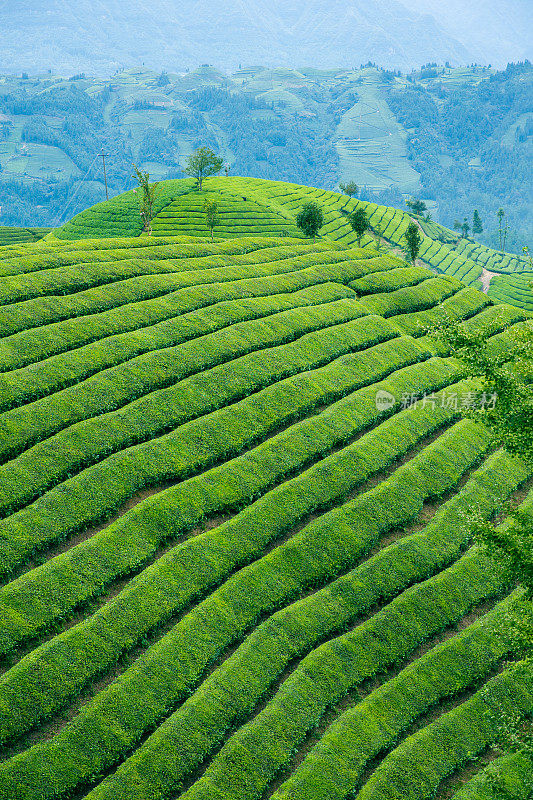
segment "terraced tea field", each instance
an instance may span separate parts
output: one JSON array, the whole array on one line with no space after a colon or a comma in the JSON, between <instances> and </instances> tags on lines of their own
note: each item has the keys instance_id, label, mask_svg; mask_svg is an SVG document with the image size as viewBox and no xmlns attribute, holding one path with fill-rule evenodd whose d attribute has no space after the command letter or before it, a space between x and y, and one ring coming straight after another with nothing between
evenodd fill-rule
<instances>
[{"instance_id":1,"label":"terraced tea field","mask_svg":"<svg viewBox=\"0 0 533 800\"><path fill-rule=\"evenodd\" d=\"M382 91L382 85L379 73L373 69L361 70L360 76L354 83L358 98L356 103L344 113L335 133L335 145L340 161L340 172L344 180L353 180L359 185L378 191L392 186L401 188L405 192L416 193L420 187L420 177L408 160L406 142L407 135L405 129L398 122L390 110Z\"/></svg>"},{"instance_id":2,"label":"terraced tea field","mask_svg":"<svg viewBox=\"0 0 533 800\"><path fill-rule=\"evenodd\" d=\"M52 231L52 228L21 228L2 226L4 227L0 227L0 247L8 245L36 242L43 238Z\"/></svg>"},{"instance_id":3,"label":"terraced tea field","mask_svg":"<svg viewBox=\"0 0 533 800\"><path fill-rule=\"evenodd\" d=\"M337 193L289 183L248 178L210 178L204 182L205 189L200 193L194 190L194 182L190 179L164 182L156 203L156 214L153 225L154 234L160 236L190 235L204 237L208 236L203 206L206 199L214 199L219 208L220 223L215 229L215 238L222 239L238 236L300 236L295 223L296 215L304 202L314 200L320 205L326 222L320 233L322 237L347 245L355 245L356 239L345 215L358 207L364 207L371 224L371 231L362 240L363 248L375 248L377 238L383 251L401 255L405 246L404 235L411 218L405 211L356 200ZM510 254L500 253L470 240L461 239L457 234L436 223L419 222L423 239L418 261L436 273L455 277L465 283L481 290L491 272L513 274L528 269L527 259ZM119 197L84 211L55 233L60 240L80 240L97 236L140 236L142 229L138 208L138 196L131 191ZM516 293L508 292L505 301L526 309L530 304Z\"/></svg>"},{"instance_id":4,"label":"terraced tea field","mask_svg":"<svg viewBox=\"0 0 533 800\"><path fill-rule=\"evenodd\" d=\"M354 246L334 215L339 195L316 193L329 214L325 237L318 241L272 236L271 220L292 220L296 204L312 190L263 187L241 180L247 207L265 222L264 234L216 241L197 236L57 240L0 250L1 573L0 794L1 800L148 800L342 800L499 799L491 793L495 702L527 715L533 712L533 668L508 666L509 648L501 639L501 624L517 593L469 539L463 513L475 503L490 515L506 497L533 511L533 472L516 459L492 447L485 428L460 416L473 388L459 363L445 356L424 330L445 315L484 333L498 351L509 349L509 332L523 325L528 313L493 301L453 276L408 266L396 256ZM192 220L197 212L165 185L166 211L155 222ZM499 762L510 783L521 765L509 757ZM98 206L83 217L91 230L97 225ZM61 232L81 232L79 218ZM105 231L121 219L104 217Z\"/></svg>"},{"instance_id":5,"label":"terraced tea field","mask_svg":"<svg viewBox=\"0 0 533 800\"><path fill-rule=\"evenodd\" d=\"M508 303L525 309L529 311L533 311L533 272L524 272L517 274L503 274L494 276L491 281L488 294L494 301Z\"/></svg>"}]
</instances>

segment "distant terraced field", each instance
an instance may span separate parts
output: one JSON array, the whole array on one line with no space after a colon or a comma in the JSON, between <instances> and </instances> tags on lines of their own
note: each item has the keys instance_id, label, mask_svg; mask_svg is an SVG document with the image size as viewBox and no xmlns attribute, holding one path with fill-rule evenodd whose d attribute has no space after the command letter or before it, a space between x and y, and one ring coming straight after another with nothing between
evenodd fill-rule
<instances>
[{"instance_id":1,"label":"distant terraced field","mask_svg":"<svg viewBox=\"0 0 533 800\"><path fill-rule=\"evenodd\" d=\"M510 348L510 332L523 325L528 313L492 300L454 276L409 266L393 255L355 247L338 207L340 195L239 179L241 202L265 224L263 234L210 242L204 235L170 237L173 221L196 223L197 203L188 208L176 185L165 185L154 230L170 219L165 236L89 239L82 233L101 229L111 236L137 222L132 204L111 201L78 217L54 239L22 249L0 248L1 587L0 774L1 800L148 800L354 800L491 799L494 727L491 706L498 701L521 714L533 713L533 667L510 668L500 626L517 593L469 539L463 513L475 503L490 516L507 497L533 513L533 471L507 453L493 449L485 428L460 416L473 388L460 363L442 354L425 329L446 316L485 334L499 352ZM328 213L323 240L273 236L273 222L290 230L296 207L306 197L316 196ZM390 241L405 221L384 213ZM516 758L498 762L510 779L517 771ZM209 191L224 192L222 179L208 183ZM228 227L234 200L223 209Z\"/></svg>"},{"instance_id":2,"label":"distant terraced field","mask_svg":"<svg viewBox=\"0 0 533 800\"><path fill-rule=\"evenodd\" d=\"M23 228L0 226L0 247L10 245L35 242L43 238L52 231L52 228Z\"/></svg>"}]
</instances>

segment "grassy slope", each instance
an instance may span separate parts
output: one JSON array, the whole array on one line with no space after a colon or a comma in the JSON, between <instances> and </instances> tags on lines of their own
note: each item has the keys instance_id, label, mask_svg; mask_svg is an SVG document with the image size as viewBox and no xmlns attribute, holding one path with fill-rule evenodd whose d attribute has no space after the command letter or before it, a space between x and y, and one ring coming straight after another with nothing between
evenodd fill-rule
<instances>
[{"instance_id":1,"label":"grassy slope","mask_svg":"<svg viewBox=\"0 0 533 800\"><path fill-rule=\"evenodd\" d=\"M281 182L236 177L207 179L202 195L197 194L190 179L163 182L157 203L154 231L155 235L208 235L202 210L204 200L213 194L220 207L222 221L214 233L222 239L236 234L279 235L284 232L298 236L294 218L304 201L314 199L322 206L326 221L320 235L346 244L354 244L356 240L344 214L362 205L369 215L373 234L379 226L384 248L400 255L404 244L403 236L411 218L404 211L355 200L333 192ZM494 251L471 240L463 240L455 233L435 223L420 221L423 237L420 261L438 274L453 275L468 284L480 289L483 270L496 273L516 273L528 268L526 259ZM106 203L102 203L78 215L56 234L62 239L76 240L104 234L110 236L139 235L141 231L137 194L129 192ZM523 308L525 300L515 292L508 292L504 297L492 292L493 297ZM375 235L366 235L362 243L364 247L375 247Z\"/></svg>"},{"instance_id":2,"label":"grassy slope","mask_svg":"<svg viewBox=\"0 0 533 800\"><path fill-rule=\"evenodd\" d=\"M164 185L156 225L165 236L89 240L88 233L139 234L134 195L95 207L62 229L64 239L0 251L0 424L2 432L0 478L1 621L0 736L7 754L0 766L1 800L83 797L89 800L316 798L445 798L446 779L461 785L474 756L486 751L493 730L481 689L489 681L501 700L522 712L533 712L533 675L506 670L497 628L510 591L465 536L462 511L475 501L489 513L495 507L494 488L532 508L531 473L509 455L492 453L485 430L461 419L456 407L471 390L456 362L440 356L422 329L445 313L485 331L498 349L507 347L508 331L527 317L514 307L498 305L451 275L408 266L393 255L357 248L339 208L356 204L336 194L271 182L214 179L206 186L224 200L224 225L241 212L252 229L212 245L185 194L190 182ZM325 239L315 242L274 234L293 231L294 211L311 196L326 209ZM394 244L405 221L401 212L368 209L383 219L387 239ZM427 400L408 405L413 395Z\"/></svg>"}]
</instances>

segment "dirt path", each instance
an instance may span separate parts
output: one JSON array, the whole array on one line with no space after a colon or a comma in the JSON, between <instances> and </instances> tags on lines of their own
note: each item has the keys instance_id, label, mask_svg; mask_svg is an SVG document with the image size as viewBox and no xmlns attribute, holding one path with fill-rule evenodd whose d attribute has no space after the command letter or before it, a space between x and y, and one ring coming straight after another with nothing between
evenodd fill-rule
<instances>
[{"instance_id":1,"label":"dirt path","mask_svg":"<svg viewBox=\"0 0 533 800\"><path fill-rule=\"evenodd\" d=\"M482 287L482 291L487 295L489 287L491 281L493 277L495 277L499 273L489 271L483 267L481 277Z\"/></svg>"}]
</instances>

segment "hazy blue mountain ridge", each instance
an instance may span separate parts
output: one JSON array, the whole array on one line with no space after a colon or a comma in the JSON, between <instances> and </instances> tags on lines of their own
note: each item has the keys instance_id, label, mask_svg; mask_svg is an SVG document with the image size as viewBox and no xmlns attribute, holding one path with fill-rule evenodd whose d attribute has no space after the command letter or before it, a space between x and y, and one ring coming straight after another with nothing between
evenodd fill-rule
<instances>
[{"instance_id":1,"label":"hazy blue mountain ridge","mask_svg":"<svg viewBox=\"0 0 533 800\"><path fill-rule=\"evenodd\" d=\"M256 1L227 0L222 4L213 0L130 0L76 0L75 4L62 0L6 0L0 8L0 25L4 35L0 55L0 70L16 72L23 70L34 73L49 69L69 74L85 71L94 74L107 74L120 67L136 66L141 63L150 68L176 70L194 67L201 63L211 63L226 69L234 69L240 64L263 64L269 66L308 66L325 67L354 66L371 61L386 67L411 68L428 61L467 63L473 58L471 49L443 30L432 16L408 9L402 0L367 0L364 5L350 0L333 0L328 4L315 0L299 5L290 0L273 0L267 4Z\"/></svg>"}]
</instances>

